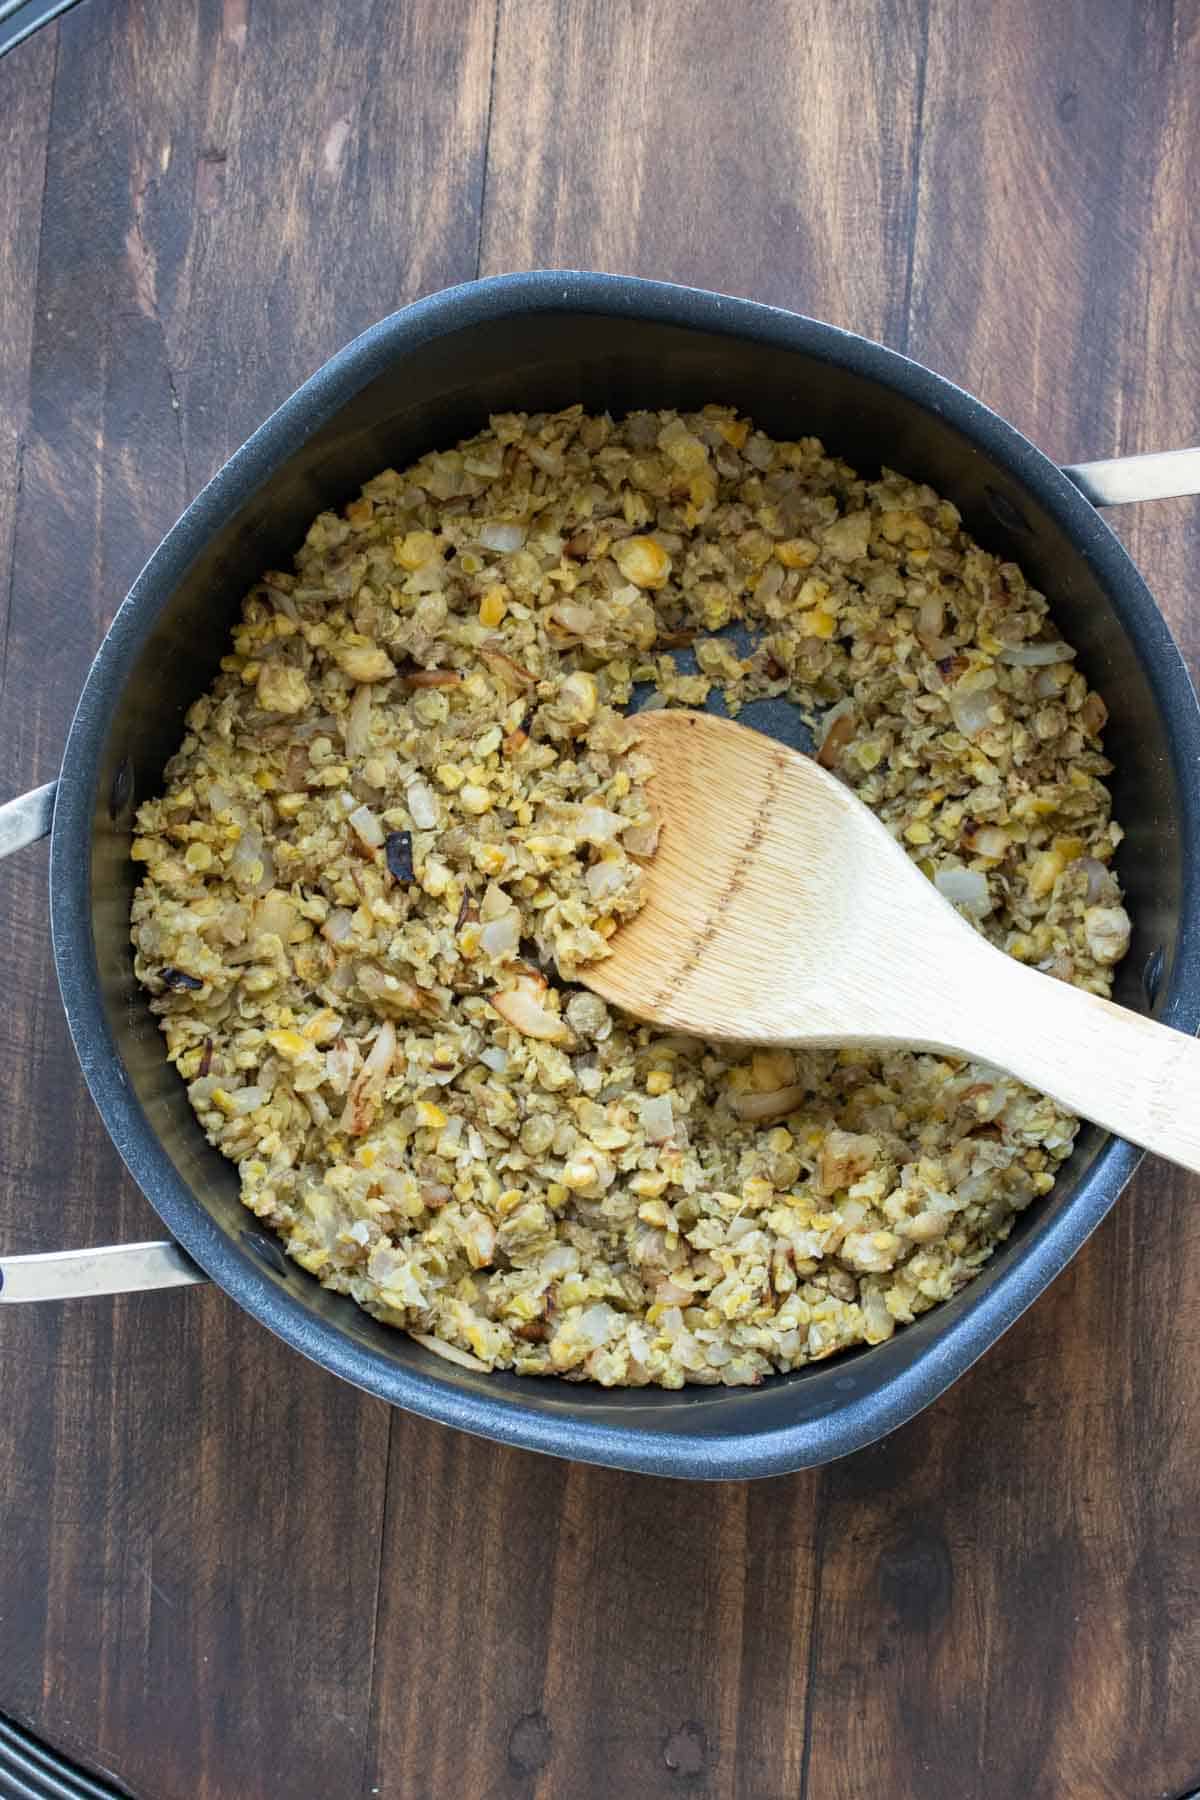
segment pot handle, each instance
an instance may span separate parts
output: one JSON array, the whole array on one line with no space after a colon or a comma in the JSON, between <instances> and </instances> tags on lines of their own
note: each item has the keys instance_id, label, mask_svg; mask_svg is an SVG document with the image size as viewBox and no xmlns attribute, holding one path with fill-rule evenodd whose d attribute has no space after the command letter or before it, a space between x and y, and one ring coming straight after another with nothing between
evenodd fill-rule
<instances>
[{"instance_id":1,"label":"pot handle","mask_svg":"<svg viewBox=\"0 0 1200 1800\"><path fill-rule=\"evenodd\" d=\"M0 806L0 859L49 835L52 823L57 782L50 782Z\"/></svg>"},{"instance_id":2,"label":"pot handle","mask_svg":"<svg viewBox=\"0 0 1200 1800\"><path fill-rule=\"evenodd\" d=\"M1151 500L1200 494L1200 446L1164 452L1143 454L1065 466L1061 470L1090 502L1099 507Z\"/></svg>"},{"instance_id":3,"label":"pot handle","mask_svg":"<svg viewBox=\"0 0 1200 1800\"><path fill-rule=\"evenodd\" d=\"M196 1284L208 1279L174 1242L165 1240L70 1251L27 1254L0 1258L0 1304L89 1297Z\"/></svg>"},{"instance_id":4,"label":"pot handle","mask_svg":"<svg viewBox=\"0 0 1200 1800\"><path fill-rule=\"evenodd\" d=\"M203 1283L208 1278L173 1241L167 1240L87 1249L0 1257L0 1304L64 1299ZM51 831L57 782L50 782L0 806L0 859L47 836Z\"/></svg>"}]
</instances>

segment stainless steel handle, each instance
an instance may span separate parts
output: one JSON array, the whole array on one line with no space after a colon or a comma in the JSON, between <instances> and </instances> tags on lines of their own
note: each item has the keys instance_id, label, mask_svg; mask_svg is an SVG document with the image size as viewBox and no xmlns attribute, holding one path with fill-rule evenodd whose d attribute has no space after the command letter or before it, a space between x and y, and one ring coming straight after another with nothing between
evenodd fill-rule
<instances>
[{"instance_id":1,"label":"stainless steel handle","mask_svg":"<svg viewBox=\"0 0 1200 1800\"><path fill-rule=\"evenodd\" d=\"M191 1285L206 1281L207 1277L174 1242L167 1240L87 1249L0 1257L0 1304L69 1299Z\"/></svg>"},{"instance_id":2,"label":"stainless steel handle","mask_svg":"<svg viewBox=\"0 0 1200 1800\"><path fill-rule=\"evenodd\" d=\"M49 835L52 823L57 782L50 782L19 797L0 805L0 859L10 854Z\"/></svg>"},{"instance_id":3,"label":"stainless steel handle","mask_svg":"<svg viewBox=\"0 0 1200 1800\"><path fill-rule=\"evenodd\" d=\"M1142 501L1200 494L1200 446L1164 452L1144 454L1067 466L1062 471L1095 506L1101 507Z\"/></svg>"},{"instance_id":4,"label":"stainless steel handle","mask_svg":"<svg viewBox=\"0 0 1200 1800\"><path fill-rule=\"evenodd\" d=\"M23 41L40 27L70 8L78 0L0 0L0 56Z\"/></svg>"},{"instance_id":5,"label":"stainless steel handle","mask_svg":"<svg viewBox=\"0 0 1200 1800\"><path fill-rule=\"evenodd\" d=\"M65 1299L189 1285L205 1281L208 1277L170 1240L84 1249L0 1257L0 1304ZM50 834L57 784L52 781L0 806L0 859Z\"/></svg>"}]
</instances>

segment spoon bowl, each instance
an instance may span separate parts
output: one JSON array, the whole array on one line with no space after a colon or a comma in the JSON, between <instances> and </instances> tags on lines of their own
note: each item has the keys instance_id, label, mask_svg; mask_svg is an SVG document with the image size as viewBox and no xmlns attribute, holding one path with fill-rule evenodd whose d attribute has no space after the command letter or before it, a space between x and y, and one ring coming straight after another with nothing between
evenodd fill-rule
<instances>
[{"instance_id":1,"label":"spoon bowl","mask_svg":"<svg viewBox=\"0 0 1200 1800\"><path fill-rule=\"evenodd\" d=\"M1108 1128L1193 1169L1200 1169L1200 1046L1194 1039L1023 965L989 944L934 888L875 816L817 762L728 720L682 709L640 716L641 747L654 764L652 794L661 829L658 850L648 866L648 897L641 911L614 936L609 957L582 970L579 978L602 997L636 1016L701 1038L793 1046L919 1047L1000 1066Z\"/></svg>"}]
</instances>

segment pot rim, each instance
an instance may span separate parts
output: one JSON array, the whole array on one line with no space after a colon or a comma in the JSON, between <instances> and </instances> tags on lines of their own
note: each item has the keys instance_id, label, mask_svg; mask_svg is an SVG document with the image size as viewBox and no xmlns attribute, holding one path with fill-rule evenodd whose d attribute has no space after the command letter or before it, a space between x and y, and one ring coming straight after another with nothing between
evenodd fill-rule
<instances>
[{"instance_id":1,"label":"pot rim","mask_svg":"<svg viewBox=\"0 0 1200 1800\"><path fill-rule=\"evenodd\" d=\"M1185 872L1178 939L1161 1018L1192 1034L1200 1025L1200 713L1181 655L1142 577L1113 532L1059 468L1009 423L963 389L894 350L831 325L760 303L667 283L579 271L537 271L498 276L445 289L384 318L331 358L276 410L201 490L144 566L109 628L86 679L65 747L50 852L51 919L56 966L68 1023L86 1081L111 1137L130 1171L177 1241L231 1298L293 1347L351 1383L419 1415L511 1445L638 1472L709 1479L767 1476L814 1466L864 1447L911 1418L959 1377L1049 1285L1107 1213L1136 1167L1142 1152L1119 1138L1104 1142L1065 1212L1031 1233L1025 1250L976 1302L882 1386L862 1393L833 1413L772 1430L710 1436L687 1430L635 1430L564 1402L548 1412L523 1404L519 1394L456 1387L436 1370L409 1369L362 1345L275 1282L257 1260L217 1226L178 1174L129 1084L105 1013L91 923L91 849L100 757L116 697L155 620L212 534L355 393L397 359L457 330L531 312L590 313L687 327L804 352L864 375L940 416L1002 464L1071 538L1113 600L1169 729Z\"/></svg>"}]
</instances>

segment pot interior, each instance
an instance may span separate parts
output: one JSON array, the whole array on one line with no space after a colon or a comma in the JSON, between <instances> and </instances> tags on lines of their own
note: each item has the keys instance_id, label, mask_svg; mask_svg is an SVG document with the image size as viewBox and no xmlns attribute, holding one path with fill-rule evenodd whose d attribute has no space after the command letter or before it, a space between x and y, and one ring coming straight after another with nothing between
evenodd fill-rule
<instances>
[{"instance_id":1,"label":"pot interior","mask_svg":"<svg viewBox=\"0 0 1200 1800\"><path fill-rule=\"evenodd\" d=\"M136 874L127 856L135 802L159 791L163 766L183 735L185 709L211 682L244 593L265 567L287 563L315 514L350 499L366 478L478 429L493 410L554 408L579 401L592 411L734 402L774 436L816 435L865 475L886 465L928 482L954 502L984 546L1019 563L1050 598L1054 615L1108 706L1115 809L1128 834L1117 861L1133 921L1133 946L1119 976L1118 999L1142 1011L1169 985L1184 903L1184 860L1168 724L1152 687L1152 671L1122 619L1136 616L1136 573L1106 588L1091 550L1060 524L1041 460L1001 428L988 443L989 414L945 416L945 385L894 358L880 379L879 352L839 333L753 308L749 336L690 323L541 306L444 328L384 324L351 369L340 358L269 424L201 498L138 583L132 612L99 662L89 705L106 707L94 810L90 919L110 1038L146 1124L190 1195L219 1232L257 1254L281 1304L328 1323L366 1355L353 1377L386 1394L390 1368L555 1421L590 1420L650 1434L765 1434L807 1423L838 1451L836 1415L864 1395L896 1382L1008 1281L1014 1301L959 1363L963 1367L1049 1279L1115 1197L1130 1155L1086 1127L1052 1195L1032 1208L972 1285L889 1341L745 1390L616 1391L501 1375L486 1377L444 1363L316 1283L261 1236L238 1200L235 1170L205 1142L132 972L127 919ZM184 1240L179 1204L167 1206L139 1162L129 1160ZM1037 1276L1013 1283L1015 1272L1040 1261ZM1063 1220L1083 1212L1087 1222L1064 1234Z\"/></svg>"}]
</instances>

